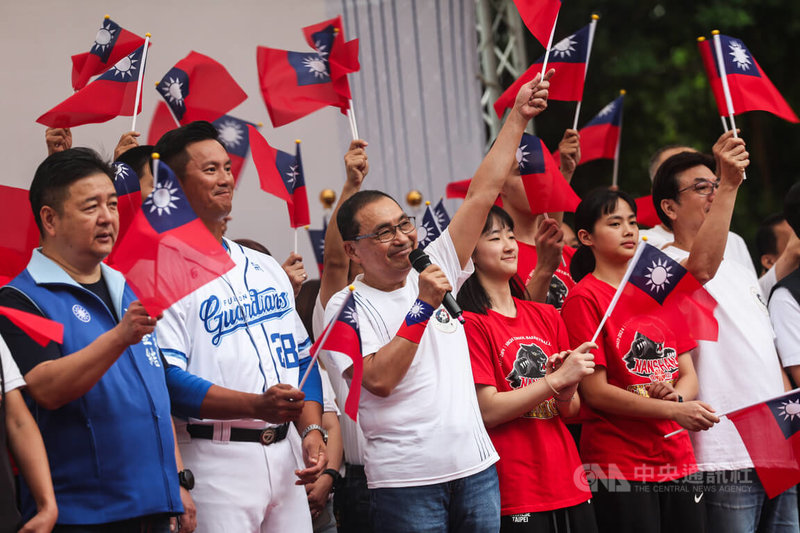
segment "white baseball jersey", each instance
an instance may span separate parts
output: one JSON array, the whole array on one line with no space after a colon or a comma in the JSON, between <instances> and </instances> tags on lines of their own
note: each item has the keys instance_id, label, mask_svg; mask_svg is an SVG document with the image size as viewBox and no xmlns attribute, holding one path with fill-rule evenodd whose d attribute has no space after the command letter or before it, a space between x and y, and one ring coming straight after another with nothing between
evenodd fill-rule
<instances>
[{"instance_id":1,"label":"white baseball jersey","mask_svg":"<svg viewBox=\"0 0 800 533\"><path fill-rule=\"evenodd\" d=\"M279 382L298 386L300 359L307 357L311 342L299 317L295 311L294 293L290 282L280 265L271 257L224 239L225 244L236 266L221 277L203 286L171 306L158 323L157 329L159 344L168 362L222 387L250 393L261 393Z\"/></svg>"}]
</instances>

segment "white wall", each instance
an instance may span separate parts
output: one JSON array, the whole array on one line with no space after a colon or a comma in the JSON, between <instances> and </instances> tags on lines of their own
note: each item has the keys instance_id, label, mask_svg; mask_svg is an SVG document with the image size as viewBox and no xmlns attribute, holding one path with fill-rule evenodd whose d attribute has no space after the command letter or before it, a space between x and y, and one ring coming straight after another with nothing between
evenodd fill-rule
<instances>
[{"instance_id":1,"label":"white wall","mask_svg":"<svg viewBox=\"0 0 800 533\"><path fill-rule=\"evenodd\" d=\"M344 179L342 156L350 142L346 118L333 108L324 109L294 123L273 130L259 91L255 57L257 45L301 51L308 49L300 28L344 13L347 38L362 38L362 79L351 81L363 135L381 147L370 148L371 186L404 196L409 185L396 186L394 178L384 182L382 167L396 169L412 163L381 155L395 153L393 136L419 140L416 122L408 121L405 131L389 132L377 119L390 110L367 106L373 80L380 80L382 91L398 90L399 79L387 78L371 49L381 43L380 55L413 66L417 56L442 72L442 76L430 77L429 86L419 85L421 97L402 87L409 96L402 109L395 97L393 115L418 116L419 100L433 94L443 101L448 95L437 87L448 82L447 93L457 86L456 74L469 80L470 90L463 89L450 114L438 112L428 125L431 160L456 162L472 172L481 158L480 104L465 97L475 95L474 26L470 0L440 0L442 24L448 26L447 35L468 28L464 41L468 55L459 59L459 70L446 75L436 48L422 48L416 57L408 45L411 33L403 32L402 55L376 24L392 24L394 16L407 21L413 11L428 24L415 26L424 45L427 33L436 32L434 2L423 0L401 0L393 7L391 0L239 0L228 2L201 0L80 1L30 0L26 2L3 0L0 6L0 29L2 86L0 143L5 164L0 183L27 189L37 165L45 156L44 127L35 122L37 117L70 95L71 55L88 51L105 13L121 26L140 35L151 32L153 45L148 54L142 113L137 120L137 130L146 138L149 122L159 97L153 84L192 49L212 57L226 66L248 95L248 99L229 114L254 122L263 121L262 133L272 145L291 152L294 139L301 138L313 227L321 227L322 208L317 199L322 188L340 189ZM236 195L228 237L249 237L266 244L281 261L294 246L284 202L260 191L254 165L248 158ZM73 128L74 146L91 146L110 158L119 136L130 129L131 117L118 117L110 122ZM414 164L414 174L419 175L419 187L430 200L438 200L446 182L467 177L461 167L452 174L431 163ZM471 132L472 123L475 131L464 148L469 154L453 157L443 144L445 129ZM305 230L300 230L299 248L312 274L314 260ZM380 16L371 27L378 30L370 34L367 15ZM453 30L448 23L454 13L460 22ZM442 104L430 102L428 114ZM416 161L419 156L413 149L410 157ZM412 74L408 66L403 78ZM381 132L385 139L375 142Z\"/></svg>"}]
</instances>

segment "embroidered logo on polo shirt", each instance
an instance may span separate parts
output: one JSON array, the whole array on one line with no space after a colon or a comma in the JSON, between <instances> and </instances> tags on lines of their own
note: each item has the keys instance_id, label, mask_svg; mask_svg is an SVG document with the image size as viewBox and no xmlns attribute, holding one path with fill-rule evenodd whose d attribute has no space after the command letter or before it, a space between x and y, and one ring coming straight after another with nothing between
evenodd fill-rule
<instances>
[{"instance_id":1,"label":"embroidered logo on polo shirt","mask_svg":"<svg viewBox=\"0 0 800 533\"><path fill-rule=\"evenodd\" d=\"M90 313L82 306L78 304L74 304L72 308L72 312L79 320L85 323L89 323L91 319Z\"/></svg>"},{"instance_id":2,"label":"embroidered logo on polo shirt","mask_svg":"<svg viewBox=\"0 0 800 533\"><path fill-rule=\"evenodd\" d=\"M430 322L432 322L435 328L445 333L454 333L457 329L457 321L452 319L446 309L442 305L439 308L435 310L431 319Z\"/></svg>"}]
</instances>

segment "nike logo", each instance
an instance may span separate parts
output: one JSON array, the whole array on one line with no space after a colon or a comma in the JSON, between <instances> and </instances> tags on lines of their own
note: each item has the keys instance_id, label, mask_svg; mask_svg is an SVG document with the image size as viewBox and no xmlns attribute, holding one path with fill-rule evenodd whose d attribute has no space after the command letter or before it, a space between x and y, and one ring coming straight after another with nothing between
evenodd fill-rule
<instances>
[{"instance_id":1,"label":"nike logo","mask_svg":"<svg viewBox=\"0 0 800 533\"><path fill-rule=\"evenodd\" d=\"M694 499L695 503L699 503L701 500L704 494L705 493L701 493L698 495L694 495Z\"/></svg>"}]
</instances>

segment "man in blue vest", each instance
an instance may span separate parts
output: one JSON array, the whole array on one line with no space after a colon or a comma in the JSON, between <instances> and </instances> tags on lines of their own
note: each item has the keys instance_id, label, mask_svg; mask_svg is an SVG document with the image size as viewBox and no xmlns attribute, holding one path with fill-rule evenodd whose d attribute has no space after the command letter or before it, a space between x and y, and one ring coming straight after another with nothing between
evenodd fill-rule
<instances>
[{"instance_id":1,"label":"man in blue vest","mask_svg":"<svg viewBox=\"0 0 800 533\"><path fill-rule=\"evenodd\" d=\"M117 202L111 169L93 150L77 148L52 154L38 167L30 191L32 209L41 235L41 248L35 250L27 268L0 292L0 304L36 313L64 324L64 343L39 346L8 321L0 321L0 328L27 383L28 403L41 430L51 468L59 514L55 531L84 532L170 531L171 517L183 513L182 496L191 510L191 498L179 485L188 485L176 449L163 362L153 334L157 318L149 317L119 273L101 262L111 252L118 230ZM26 485L21 489L23 514L30 517L36 506ZM194 529L194 523L186 523L186 530Z\"/></svg>"},{"instance_id":2,"label":"man in blue vest","mask_svg":"<svg viewBox=\"0 0 800 533\"><path fill-rule=\"evenodd\" d=\"M789 372L795 384L800 383L800 268L798 268L777 283L769 296L769 306L770 316L776 338L776 346L784 368ZM795 234L800 238L800 181L792 186L786 196L784 204L784 217Z\"/></svg>"}]
</instances>

